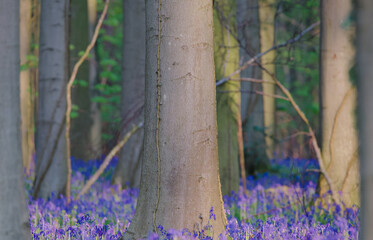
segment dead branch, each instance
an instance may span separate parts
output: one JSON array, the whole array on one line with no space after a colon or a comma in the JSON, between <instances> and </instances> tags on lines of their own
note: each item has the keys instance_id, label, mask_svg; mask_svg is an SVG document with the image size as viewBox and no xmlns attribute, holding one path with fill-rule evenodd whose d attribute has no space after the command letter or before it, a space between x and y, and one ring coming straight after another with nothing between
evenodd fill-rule
<instances>
[{"instance_id":1,"label":"dead branch","mask_svg":"<svg viewBox=\"0 0 373 240\"><path fill-rule=\"evenodd\" d=\"M125 144L129 139L139 128L143 127L144 123L142 121L139 125L135 125L124 137L110 152L106 157L103 162L95 173L86 183L76 197L75 200L79 199L80 197L86 193L92 185L96 182L99 177L104 171L109 164L112 159L116 154Z\"/></svg>"},{"instance_id":2,"label":"dead branch","mask_svg":"<svg viewBox=\"0 0 373 240\"><path fill-rule=\"evenodd\" d=\"M284 42L274 46L264 52L258 54L253 57L247 61L240 67L235 71L228 76L224 78L223 78L216 82L216 86L218 86L226 82L232 78L234 76L238 74L245 69L255 62L260 58L270 52L276 50L280 48L285 47L299 41L305 34L309 32L317 26L320 25L320 21L318 21L310 26L295 37Z\"/></svg>"}]
</instances>

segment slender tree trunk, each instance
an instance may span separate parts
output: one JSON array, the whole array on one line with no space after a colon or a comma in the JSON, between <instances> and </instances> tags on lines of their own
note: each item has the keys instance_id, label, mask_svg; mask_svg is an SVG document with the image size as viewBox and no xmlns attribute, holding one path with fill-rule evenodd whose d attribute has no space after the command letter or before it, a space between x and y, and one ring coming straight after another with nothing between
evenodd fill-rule
<instances>
[{"instance_id":1,"label":"slender tree trunk","mask_svg":"<svg viewBox=\"0 0 373 240\"><path fill-rule=\"evenodd\" d=\"M123 0L123 7L123 57L122 68L123 72L122 97L122 107L121 109L122 123L124 127L123 135L127 133L133 125L144 119L143 107L144 103L145 79L145 0ZM143 149L143 140L144 130L142 129L133 135L122 149L120 155L119 161L114 174L113 182L122 186L129 184L130 187L139 187L141 171L140 166L140 156Z\"/></svg>"},{"instance_id":2,"label":"slender tree trunk","mask_svg":"<svg viewBox=\"0 0 373 240\"><path fill-rule=\"evenodd\" d=\"M30 165L32 161L34 137L34 131L33 120L34 116L33 111L34 108L32 99L31 90L32 84L31 86L30 69L25 69L20 72L20 90L21 112L21 124L22 146L23 164L27 172L29 172ZM30 53L31 33L31 0L20 0L20 5L20 64L23 65L27 63L27 57Z\"/></svg>"},{"instance_id":3,"label":"slender tree trunk","mask_svg":"<svg viewBox=\"0 0 373 240\"><path fill-rule=\"evenodd\" d=\"M0 235L2 240L27 239L31 239L28 218L28 213L26 204L22 162L21 134L20 129L21 124L20 117L20 97L19 68L20 64L19 39L19 17L20 5L19 1L9 0L4 0L0 2L0 101L0 182L1 186L0 203Z\"/></svg>"},{"instance_id":4,"label":"slender tree trunk","mask_svg":"<svg viewBox=\"0 0 373 240\"><path fill-rule=\"evenodd\" d=\"M66 154L66 149L64 135L64 119L66 104L66 88L68 67L67 64L67 20L68 0L63 1L59 0L42 0L41 5L41 16L39 56L39 81L38 86L39 92L38 117L36 137L36 154L37 158L36 163L36 176L34 184L34 197L48 198L53 192L57 194L63 193L66 182L67 173Z\"/></svg>"},{"instance_id":5,"label":"slender tree trunk","mask_svg":"<svg viewBox=\"0 0 373 240\"><path fill-rule=\"evenodd\" d=\"M262 92L262 84L241 81L241 89L243 92L241 96L241 112L244 135L245 153L247 157L246 163L250 172L253 173L256 167L267 162L267 158L265 148L266 148L263 131L264 127L263 102L263 97L255 92ZM258 0L237 0L237 13L238 37L241 44L245 49L240 48L240 62L245 62L260 52L259 22ZM242 77L261 79L261 71L259 67L253 64L240 73Z\"/></svg>"},{"instance_id":6,"label":"slender tree trunk","mask_svg":"<svg viewBox=\"0 0 373 240\"><path fill-rule=\"evenodd\" d=\"M358 0L357 3L357 49L357 67L359 78L358 84L359 128L360 150L360 163L361 185L360 235L360 239L365 240L371 239L373 232L372 224L373 220L373 168L373 150L372 146L373 138L373 83L372 79L373 73L373 57L373 29L371 25L373 20L373 2L369 0Z\"/></svg>"},{"instance_id":7,"label":"slender tree trunk","mask_svg":"<svg viewBox=\"0 0 373 240\"><path fill-rule=\"evenodd\" d=\"M223 231L226 221L220 188L218 164L216 113L216 103L213 50L213 17L211 0L185 1L158 1L146 0L146 59L145 120L144 153L139 197L134 217L124 239L134 239L143 238L160 225L167 229L180 229L187 228L192 231L207 225L209 220L209 212L212 207L217 221L210 220L214 230L214 240Z\"/></svg>"},{"instance_id":8,"label":"slender tree trunk","mask_svg":"<svg viewBox=\"0 0 373 240\"><path fill-rule=\"evenodd\" d=\"M72 103L78 107L78 116L71 121L71 153L73 157L86 160L94 157L93 151L91 145L90 138L90 134L92 124L91 113L90 89L89 84L89 64L86 60L80 68L76 78L78 80L72 91ZM71 73L74 65L80 58L79 53L85 50L89 43L88 5L87 0L70 0L70 28L69 45L71 46L69 59L70 67L69 72ZM84 85L80 84L82 80L86 83Z\"/></svg>"},{"instance_id":9,"label":"slender tree trunk","mask_svg":"<svg viewBox=\"0 0 373 240\"><path fill-rule=\"evenodd\" d=\"M267 84L262 84L263 94L263 101L264 119L266 150L268 158L272 159L274 157L274 153L275 115L275 98L272 96L275 95L275 84ZM260 49L262 53L272 47L274 43L274 19L276 11L276 0L262 0L258 1L259 5L260 33ZM276 51L272 51L261 58L261 64L268 72L262 70L262 79L266 81L272 81L272 77L268 73L275 74L275 67L274 63Z\"/></svg>"},{"instance_id":10,"label":"slender tree trunk","mask_svg":"<svg viewBox=\"0 0 373 240\"><path fill-rule=\"evenodd\" d=\"M354 48L352 44L354 29L350 26L344 25L351 13L352 9L352 5L351 0L323 0L321 7L321 65L320 76L321 82L320 86L321 92L321 104L322 128L321 132L322 150L322 155L328 174L338 191L342 191L342 198L346 206L359 205L359 168L357 134L355 117L356 95L356 91L349 78L349 71L352 66L354 58ZM321 176L320 186L321 194L327 192L329 188L324 178Z\"/></svg>"},{"instance_id":11,"label":"slender tree trunk","mask_svg":"<svg viewBox=\"0 0 373 240\"><path fill-rule=\"evenodd\" d=\"M239 153L237 132L238 134L238 128L237 119L241 117L240 108L241 104L240 81L231 81L225 83L217 88L217 113L218 135L219 171L223 195L232 194L232 191L237 192L239 188L239 166L238 161ZM215 75L216 79L220 79L231 74L239 67L239 48L235 38L236 32L235 5L235 1L221 0L214 1L214 37ZM235 78L239 78L238 74Z\"/></svg>"},{"instance_id":12,"label":"slender tree trunk","mask_svg":"<svg viewBox=\"0 0 373 240\"><path fill-rule=\"evenodd\" d=\"M90 138L89 142L91 145L91 151L90 157L95 158L99 157L101 154L101 135L102 131L101 122L101 114L98 102L91 102L90 117L91 115L92 124L90 132ZM96 54L95 49L92 49L90 54L92 56L89 61L89 75L90 97L94 96L94 92L95 92L94 88L97 81L97 74L98 70ZM97 0L88 0L88 9L89 29L89 33L90 39L92 38L96 24L97 12Z\"/></svg>"}]
</instances>

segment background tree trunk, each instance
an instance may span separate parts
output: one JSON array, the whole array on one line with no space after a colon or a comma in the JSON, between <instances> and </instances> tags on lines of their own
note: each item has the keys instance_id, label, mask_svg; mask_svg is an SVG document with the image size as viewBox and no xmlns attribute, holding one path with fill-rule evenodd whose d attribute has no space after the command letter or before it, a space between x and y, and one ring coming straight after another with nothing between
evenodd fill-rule
<instances>
[{"instance_id":1,"label":"background tree trunk","mask_svg":"<svg viewBox=\"0 0 373 240\"><path fill-rule=\"evenodd\" d=\"M145 80L145 0L123 0L123 56L122 67L122 104L121 112L123 129L122 134L126 134L131 128L133 124L136 124L144 119L143 106L144 102ZM144 131L142 127L135 133L124 146L121 151L118 164L113 177L113 182L124 186L128 183L130 187L139 187L141 171L140 165L140 156L143 149L143 139Z\"/></svg>"},{"instance_id":2,"label":"background tree trunk","mask_svg":"<svg viewBox=\"0 0 373 240\"><path fill-rule=\"evenodd\" d=\"M67 64L67 20L68 0L63 1L57 0L42 0L41 5L41 12L39 66L39 81L38 86L39 92L38 117L36 137L36 154L37 158L36 165L36 176L34 186L34 197L48 198L53 191L57 194L63 193L66 182L67 173L65 136L64 131L64 120L66 104L66 88L68 67Z\"/></svg>"},{"instance_id":3,"label":"background tree trunk","mask_svg":"<svg viewBox=\"0 0 373 240\"><path fill-rule=\"evenodd\" d=\"M320 75L321 105L320 109L322 118L321 141L322 156L329 176L333 182L338 191L342 191L344 204L349 207L354 204L359 205L359 171L357 135L355 117L356 95L355 87L350 83L349 72L352 66L354 58L354 49L352 44L354 29L348 21L352 8L351 0L323 0L321 7L321 63ZM321 194L326 193L329 189L327 183L321 175L320 188Z\"/></svg>"},{"instance_id":4,"label":"background tree trunk","mask_svg":"<svg viewBox=\"0 0 373 240\"><path fill-rule=\"evenodd\" d=\"M30 165L32 161L33 154L34 148L34 111L33 113L34 108L31 91L32 87L30 75L30 71L28 67L23 69L20 73L20 93L21 115L21 124L22 146L23 165L28 173L30 170ZM27 64L27 57L30 53L31 35L31 0L20 0L20 62L21 66Z\"/></svg>"},{"instance_id":5,"label":"background tree trunk","mask_svg":"<svg viewBox=\"0 0 373 240\"><path fill-rule=\"evenodd\" d=\"M86 60L80 68L76 77L77 81L72 91L72 103L78 107L78 116L71 121L71 154L74 158L87 160L95 157L91 146L90 137L91 125L92 127L90 94L89 81L89 64ZM89 43L88 7L87 0L70 0L70 22L69 26L70 28L69 43L71 47L70 50L69 62L70 66L69 72L71 73L74 66L80 57L79 53L85 50ZM83 80L85 84L80 84Z\"/></svg>"},{"instance_id":6,"label":"background tree trunk","mask_svg":"<svg viewBox=\"0 0 373 240\"><path fill-rule=\"evenodd\" d=\"M359 0L357 3L357 49L357 67L359 77L358 88L359 123L360 155L361 192L360 229L360 238L363 240L371 239L373 232L372 224L373 220L373 169L373 150L372 146L373 138L373 83L372 79L373 73L373 30L372 26L373 16L373 2L369 0Z\"/></svg>"},{"instance_id":7,"label":"background tree trunk","mask_svg":"<svg viewBox=\"0 0 373 240\"><path fill-rule=\"evenodd\" d=\"M260 166L267 163L266 148L264 137L264 132L263 97L255 92L262 92L262 84L241 81L241 108L242 122L244 134L244 139L246 163L249 173L253 174L256 167ZM260 49L259 24L258 0L237 0L237 27L238 37L241 44L240 53L240 63L244 63L252 57L259 53ZM241 77L261 79L261 69L256 65L252 65L240 73Z\"/></svg>"},{"instance_id":8,"label":"background tree trunk","mask_svg":"<svg viewBox=\"0 0 373 240\"><path fill-rule=\"evenodd\" d=\"M166 229L180 229L187 228L192 231L206 225L209 220L209 211L212 206L216 217L216 221L210 221L214 230L214 240L223 231L226 222L219 182L216 119L216 103L213 49L213 17L211 0L185 1L163 1L159 10L159 2L147 0L146 5L146 79L144 154L139 197L134 217L124 239L136 239L146 237L150 231L155 231L157 226L161 225Z\"/></svg>"},{"instance_id":9,"label":"background tree trunk","mask_svg":"<svg viewBox=\"0 0 373 240\"><path fill-rule=\"evenodd\" d=\"M275 115L275 98L272 96L275 95L275 84L262 83L263 95L264 125L265 133L266 151L268 158L272 159L274 157L274 153ZM274 24L276 9L276 0L258 0L259 6L260 32L260 48L261 52L266 51L274 45ZM269 73L274 74L275 72L275 67L274 63L276 52L272 51L261 58L261 64ZM263 70L262 73L262 79L266 81L273 81L271 76L267 72Z\"/></svg>"},{"instance_id":10,"label":"background tree trunk","mask_svg":"<svg viewBox=\"0 0 373 240\"><path fill-rule=\"evenodd\" d=\"M101 122L101 114L98 102L91 101L91 105L90 114L92 122L90 133L90 137L89 142L91 144L90 155L91 158L96 158L101 156L101 145L102 147L101 138L102 129ZM91 98L93 97L95 92L94 87L97 82L97 78L98 68L97 63L96 52L94 48L93 48L90 53L92 57L89 60L89 78L90 94ZM89 28L89 32L90 40L93 36L94 30L96 26L97 12L97 0L88 0L88 10Z\"/></svg>"},{"instance_id":11,"label":"background tree trunk","mask_svg":"<svg viewBox=\"0 0 373 240\"><path fill-rule=\"evenodd\" d=\"M0 235L2 240L27 239L31 239L25 195L22 161L21 135L20 128L21 124L20 119L20 83L19 68L20 64L19 47L19 17L20 5L19 1L9 0L4 0L0 2L0 101L0 181L1 185L0 204Z\"/></svg>"},{"instance_id":12,"label":"background tree trunk","mask_svg":"<svg viewBox=\"0 0 373 240\"><path fill-rule=\"evenodd\" d=\"M239 153L237 132L238 134L238 128L237 119L241 117L240 108L241 106L240 81L230 81L225 83L217 88L217 113L218 135L219 170L222 190L223 195L231 194L232 191L237 192L239 188L239 166L238 161ZM214 43L215 75L216 79L220 79L229 75L239 67L239 47L235 38L237 34L236 31L236 5L236 1L226 0L216 0L214 3ZM238 74L235 78L239 78Z\"/></svg>"}]
</instances>

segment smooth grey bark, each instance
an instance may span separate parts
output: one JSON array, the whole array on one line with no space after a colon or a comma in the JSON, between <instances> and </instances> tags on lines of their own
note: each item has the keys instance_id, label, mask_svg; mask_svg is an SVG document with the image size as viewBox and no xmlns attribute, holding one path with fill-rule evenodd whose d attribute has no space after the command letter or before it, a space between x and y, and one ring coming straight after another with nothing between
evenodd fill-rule
<instances>
[{"instance_id":1,"label":"smooth grey bark","mask_svg":"<svg viewBox=\"0 0 373 240\"><path fill-rule=\"evenodd\" d=\"M162 1L160 10L158 1L146 0L146 63L144 153L139 196L135 215L127 232L124 239L136 239L143 238L160 225L167 229L180 229L187 228L191 231L206 225L209 220L209 212L212 207L216 216L216 221L211 221L214 231L214 240L223 231L226 221L220 188L217 148L216 97L214 70L213 27L212 0L186 1ZM161 30L157 25L161 23Z\"/></svg>"},{"instance_id":2,"label":"smooth grey bark","mask_svg":"<svg viewBox=\"0 0 373 240\"><path fill-rule=\"evenodd\" d=\"M21 133L20 129L21 125L20 106L20 97L19 68L20 64L19 45L19 1L9 0L4 0L0 2L0 101L0 184L1 188L0 195L0 235L2 240L27 239L31 239L26 202L22 162Z\"/></svg>"},{"instance_id":3,"label":"smooth grey bark","mask_svg":"<svg viewBox=\"0 0 373 240\"><path fill-rule=\"evenodd\" d=\"M145 0L123 0L123 50L122 73L122 96L121 111L123 130L123 135L127 133L132 127L132 125L136 124L144 119L143 107L144 103L145 81ZM141 171L140 156L142 151L144 130L141 128L134 134L124 146L121 151L118 164L113 177L113 182L122 186L139 187Z\"/></svg>"},{"instance_id":4,"label":"smooth grey bark","mask_svg":"<svg viewBox=\"0 0 373 240\"><path fill-rule=\"evenodd\" d=\"M358 146L355 114L356 100L356 87L351 83L350 76L350 71L354 63L355 49L353 45L354 29L352 25L346 24L350 16L353 9L351 0L323 0L321 6L321 13L320 80L320 108L322 120L321 125L321 144L322 156L327 173L337 190L342 192L342 200L347 207L354 205L360 205L359 180L359 169ZM320 193L324 194L330 189L322 174L320 177Z\"/></svg>"},{"instance_id":5,"label":"smooth grey bark","mask_svg":"<svg viewBox=\"0 0 373 240\"><path fill-rule=\"evenodd\" d=\"M265 163L268 161L265 150L266 148L263 131L264 127L263 97L255 92L262 92L262 84L241 81L241 88L242 92L241 97L241 112L244 135L245 153L245 161L250 171L255 171L255 167ZM241 48L240 49L240 63L244 63L260 52L260 47L258 6L258 0L237 0L237 26L240 26L237 30ZM256 65L251 65L240 73L242 78L248 78L261 79L261 69Z\"/></svg>"},{"instance_id":6,"label":"smooth grey bark","mask_svg":"<svg viewBox=\"0 0 373 240\"><path fill-rule=\"evenodd\" d=\"M373 219L373 150L372 146L373 138L373 83L372 79L373 73L373 30L372 26L373 18L373 1L367 0L358 0L357 3L356 13L357 19L357 64L356 64L359 77L358 84L358 90L359 124L360 156L361 195L360 226L360 239L365 240L371 239L373 235L372 223Z\"/></svg>"},{"instance_id":7,"label":"smooth grey bark","mask_svg":"<svg viewBox=\"0 0 373 240\"><path fill-rule=\"evenodd\" d=\"M34 197L48 198L54 192L57 194L63 193L66 182L67 174L66 151L64 119L66 107L66 88L68 67L67 62L67 18L68 0L41 0L41 16L40 35L39 56L38 111L38 116L36 136L36 175L34 185Z\"/></svg>"},{"instance_id":8,"label":"smooth grey bark","mask_svg":"<svg viewBox=\"0 0 373 240\"><path fill-rule=\"evenodd\" d=\"M86 82L85 86L78 83L72 88L72 104L78 106L78 117L71 119L71 128L70 132L71 138L71 155L76 158L86 160L96 157L92 145L90 136L92 124L91 113L91 107L90 94L91 90L89 87L89 62L85 61L80 67L76 77L77 80ZM69 42L73 47L70 51L69 60L69 73L71 73L75 64L80 58L79 53L85 50L89 43L88 3L87 0L70 0Z\"/></svg>"}]
</instances>

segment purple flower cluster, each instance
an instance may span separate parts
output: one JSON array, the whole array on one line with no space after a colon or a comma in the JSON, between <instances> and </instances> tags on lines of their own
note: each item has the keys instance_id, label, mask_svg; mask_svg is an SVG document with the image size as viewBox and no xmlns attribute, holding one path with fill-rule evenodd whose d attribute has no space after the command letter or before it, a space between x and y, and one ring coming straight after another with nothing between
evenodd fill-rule
<instances>
[{"instance_id":1,"label":"purple flower cluster","mask_svg":"<svg viewBox=\"0 0 373 240\"><path fill-rule=\"evenodd\" d=\"M305 170L317 168L315 163L305 165L306 160L287 160L274 164L278 169L269 173L257 175L247 179L247 192L241 187L238 193L234 193L230 196L225 196L224 199L228 222L225 233L221 235L219 239L341 239L358 239L359 229L359 209L356 207L344 210L338 206L331 204L325 206L318 201L315 189L317 176L315 172L309 172ZM115 186L110 185L110 176L114 167L114 162L109 169L99 181L95 183L88 193L79 200L73 201L67 206L65 198L53 197L47 201L40 199L29 201L30 223L33 239L93 239L119 239L127 229L134 214L138 193L138 189L130 189L120 190ZM157 230L159 234L153 233L149 235L147 239L212 239L213 230L209 223L204 228L197 232L191 232L186 229L182 230L165 229L160 225ZM72 193L74 197L82 187L84 182L97 167L99 163L92 163L88 166L75 161L72 185ZM210 214L210 222L217 220L212 208ZM292 175L300 175L303 177L296 177ZM25 181L29 185L30 179Z\"/></svg>"}]
</instances>

